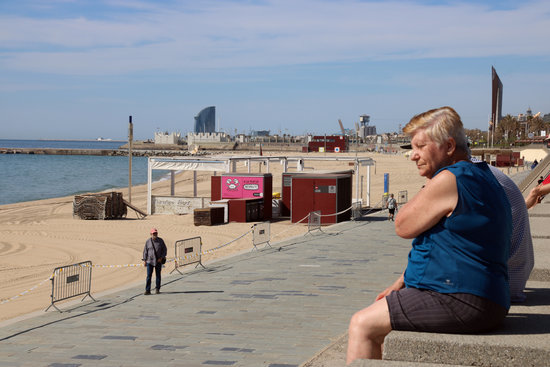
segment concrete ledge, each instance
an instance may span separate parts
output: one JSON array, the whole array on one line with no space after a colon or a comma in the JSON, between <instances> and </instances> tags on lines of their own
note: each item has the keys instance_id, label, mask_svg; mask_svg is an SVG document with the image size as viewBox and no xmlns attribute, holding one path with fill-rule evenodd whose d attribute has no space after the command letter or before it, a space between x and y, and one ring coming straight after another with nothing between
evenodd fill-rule
<instances>
[{"instance_id":1,"label":"concrete ledge","mask_svg":"<svg viewBox=\"0 0 550 367\"><path fill-rule=\"evenodd\" d=\"M384 358L394 358L409 362L409 361L428 363L451 364L465 366L548 366L550 355L549 351L542 351L534 348L514 346L503 342L497 343L484 342L481 337L476 340L468 340L468 338L450 338L443 334L435 334L437 337L427 337L423 335L403 335L404 332L394 333L386 343L386 348L392 351Z\"/></svg>"},{"instance_id":2,"label":"concrete ledge","mask_svg":"<svg viewBox=\"0 0 550 367\"><path fill-rule=\"evenodd\" d=\"M393 331L386 337L384 351L384 360L430 363L437 363L468 366L549 366L550 356L550 284L546 282L535 282L529 281L526 291L528 298L525 304L513 305L502 327L491 333L476 335L464 335L408 332Z\"/></svg>"},{"instance_id":3,"label":"concrete ledge","mask_svg":"<svg viewBox=\"0 0 550 367\"><path fill-rule=\"evenodd\" d=\"M347 349L347 344L348 334L346 333L339 337L327 347L320 351L307 361L300 365L300 367L336 367L345 366L346 357Z\"/></svg>"},{"instance_id":4,"label":"concrete ledge","mask_svg":"<svg viewBox=\"0 0 550 367\"><path fill-rule=\"evenodd\" d=\"M550 248L548 245L548 240L533 237L533 247L535 255L535 261L534 268L531 273L529 280L536 281L545 281L550 282Z\"/></svg>"},{"instance_id":5,"label":"concrete ledge","mask_svg":"<svg viewBox=\"0 0 550 367\"><path fill-rule=\"evenodd\" d=\"M531 273L530 276L529 280L531 281L535 281L550 282L550 269L544 268L534 268Z\"/></svg>"},{"instance_id":6,"label":"concrete ledge","mask_svg":"<svg viewBox=\"0 0 550 367\"><path fill-rule=\"evenodd\" d=\"M545 196L542 201L542 202L538 204L534 207L528 210L529 216L540 217L545 217L550 216L550 197L546 196Z\"/></svg>"},{"instance_id":7,"label":"concrete ledge","mask_svg":"<svg viewBox=\"0 0 550 367\"><path fill-rule=\"evenodd\" d=\"M442 364L424 363L420 362L400 361L378 360L356 360L348 366L353 367L452 367L457 365Z\"/></svg>"},{"instance_id":8,"label":"concrete ledge","mask_svg":"<svg viewBox=\"0 0 550 367\"><path fill-rule=\"evenodd\" d=\"M538 214L534 213L530 213L529 217L532 236L534 238L546 238L550 236L550 227L548 224L548 217ZM538 208L536 206L533 210Z\"/></svg>"},{"instance_id":9,"label":"concrete ledge","mask_svg":"<svg viewBox=\"0 0 550 367\"><path fill-rule=\"evenodd\" d=\"M550 366L550 282L539 282L530 280L526 286L527 299L526 303L513 305L503 325L495 332L478 335L470 335L427 333L392 331L386 338L384 348L384 361L367 360L356 361L350 365L356 367L385 366L392 367L411 366L415 367L442 366ZM347 333L338 338L306 362L300 367L334 367L345 366L347 343Z\"/></svg>"},{"instance_id":10,"label":"concrete ledge","mask_svg":"<svg viewBox=\"0 0 550 367\"><path fill-rule=\"evenodd\" d=\"M345 333L332 343L306 362L300 365L300 367L342 367L346 366L345 362L346 358L348 333ZM357 360L349 365L353 367L374 367L378 366L393 367L405 367L409 366L416 367L435 367L439 366L452 367L452 365L446 364L438 364L417 362L405 361L375 360Z\"/></svg>"}]
</instances>

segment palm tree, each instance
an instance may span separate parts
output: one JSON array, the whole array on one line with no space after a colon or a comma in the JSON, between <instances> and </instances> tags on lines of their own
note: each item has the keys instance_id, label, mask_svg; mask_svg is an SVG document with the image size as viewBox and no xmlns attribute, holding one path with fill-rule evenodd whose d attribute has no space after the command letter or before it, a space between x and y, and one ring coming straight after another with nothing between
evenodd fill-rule
<instances>
[{"instance_id":1,"label":"palm tree","mask_svg":"<svg viewBox=\"0 0 550 367\"><path fill-rule=\"evenodd\" d=\"M535 116L537 117L528 118L529 127L529 131L534 133L536 135L534 136L539 136L541 131L546 130L547 130L548 124L546 124L539 116Z\"/></svg>"},{"instance_id":2,"label":"palm tree","mask_svg":"<svg viewBox=\"0 0 550 367\"><path fill-rule=\"evenodd\" d=\"M486 131L482 131L479 129L464 129L467 136L469 140L472 143L472 147L477 147L482 146L487 143L486 142L487 133Z\"/></svg>"},{"instance_id":3,"label":"palm tree","mask_svg":"<svg viewBox=\"0 0 550 367\"><path fill-rule=\"evenodd\" d=\"M517 133L519 129L519 124L517 118L509 114L508 114L502 118L497 129L495 141L498 136L498 140L504 142L508 146L511 142L513 143L516 139Z\"/></svg>"}]
</instances>

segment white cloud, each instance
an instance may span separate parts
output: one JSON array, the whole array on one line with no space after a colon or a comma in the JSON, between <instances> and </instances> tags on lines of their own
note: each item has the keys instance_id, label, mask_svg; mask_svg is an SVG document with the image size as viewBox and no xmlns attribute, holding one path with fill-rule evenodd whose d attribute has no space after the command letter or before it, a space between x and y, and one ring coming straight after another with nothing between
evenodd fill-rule
<instances>
[{"instance_id":1,"label":"white cloud","mask_svg":"<svg viewBox=\"0 0 550 367\"><path fill-rule=\"evenodd\" d=\"M106 19L96 20L81 13L67 18L46 19L0 16L0 65L1 69L62 74L98 75L153 70L182 72L195 68L255 67L374 60L433 58L487 57L509 55L548 55L547 43L550 26L550 3L546 1L527 2L514 10L492 10L483 5L466 3L432 6L403 1L382 2L287 0L256 3L243 3L222 1L194 3L193 7L161 7L154 2L110 3L119 6L131 6L140 11L121 16L119 11Z\"/></svg>"}]
</instances>

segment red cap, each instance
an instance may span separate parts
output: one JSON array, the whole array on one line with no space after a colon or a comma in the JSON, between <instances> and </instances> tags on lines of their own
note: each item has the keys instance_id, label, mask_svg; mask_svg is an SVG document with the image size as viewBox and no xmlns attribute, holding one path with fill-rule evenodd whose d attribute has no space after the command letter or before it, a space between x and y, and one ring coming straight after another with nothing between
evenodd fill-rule
<instances>
[{"instance_id":1,"label":"red cap","mask_svg":"<svg viewBox=\"0 0 550 367\"><path fill-rule=\"evenodd\" d=\"M150 232L151 234L155 233L159 233L158 232L156 228L152 228Z\"/></svg>"}]
</instances>

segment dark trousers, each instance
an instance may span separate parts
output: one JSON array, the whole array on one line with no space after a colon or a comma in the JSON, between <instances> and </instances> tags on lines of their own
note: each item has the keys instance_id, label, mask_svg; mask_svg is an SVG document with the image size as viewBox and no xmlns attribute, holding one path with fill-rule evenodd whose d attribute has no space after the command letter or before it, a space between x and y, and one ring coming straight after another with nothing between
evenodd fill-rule
<instances>
[{"instance_id":1,"label":"dark trousers","mask_svg":"<svg viewBox=\"0 0 550 367\"><path fill-rule=\"evenodd\" d=\"M146 291L150 292L151 288L151 284L152 278L153 269L155 270L156 284L156 289L160 290L161 284L161 276L162 264L158 263L156 265L152 265L148 263L147 264L147 268L146 287Z\"/></svg>"}]
</instances>

